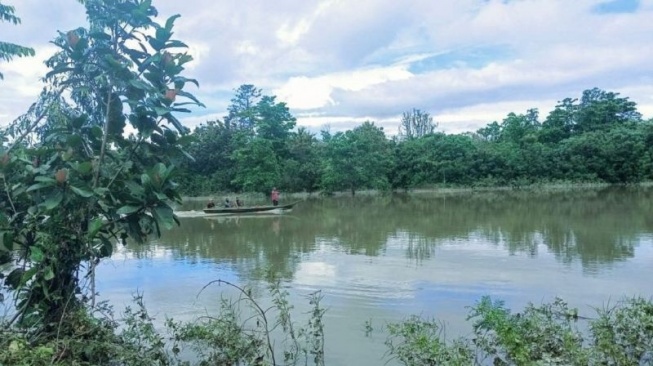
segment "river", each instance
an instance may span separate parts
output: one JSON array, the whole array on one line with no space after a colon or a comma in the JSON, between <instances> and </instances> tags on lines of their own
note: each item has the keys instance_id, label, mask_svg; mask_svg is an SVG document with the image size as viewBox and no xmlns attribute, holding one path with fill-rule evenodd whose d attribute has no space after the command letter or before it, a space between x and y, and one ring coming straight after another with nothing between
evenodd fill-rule
<instances>
[{"instance_id":1,"label":"river","mask_svg":"<svg viewBox=\"0 0 653 366\"><path fill-rule=\"evenodd\" d=\"M287 214L243 217L203 217L199 212L202 202L188 201L179 209L181 225L145 245L132 245L116 248L115 253L98 268L98 288L103 299L110 300L118 309L129 304L132 292L141 291L150 312L162 321L165 314L185 321L216 310L220 296L234 295L226 287L214 285L197 295L208 281L220 279L251 287L262 302L268 301L266 275L270 270L278 274L289 291L300 321L308 306L304 295L320 289L324 297L327 365L378 365L386 363L383 326L387 321L398 321L411 314L439 318L445 326L447 337L469 334L471 327L465 320L469 307L485 294L505 300L507 307L518 310L530 302L539 303L561 297L584 314L591 314L591 307L604 305L632 295L653 296L653 187L618 187L613 188L528 191L503 191L445 194L429 193L306 199ZM372 325L371 335L364 332L366 320Z\"/></svg>"}]
</instances>

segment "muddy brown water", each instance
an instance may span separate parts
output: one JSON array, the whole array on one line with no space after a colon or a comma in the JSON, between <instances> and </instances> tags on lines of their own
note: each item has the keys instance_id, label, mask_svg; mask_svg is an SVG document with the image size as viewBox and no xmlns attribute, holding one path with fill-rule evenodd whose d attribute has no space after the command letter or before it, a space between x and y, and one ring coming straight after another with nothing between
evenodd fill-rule
<instances>
[{"instance_id":1,"label":"muddy brown water","mask_svg":"<svg viewBox=\"0 0 653 366\"><path fill-rule=\"evenodd\" d=\"M198 295L203 286L211 280L222 279L253 288L255 296L263 302L268 301L266 275L270 270L279 274L291 294L299 322L304 319L309 304L303 296L321 289L325 308L326 360L328 365L380 365L386 363L383 324L417 314L440 319L446 327L447 338L469 334L471 326L465 319L469 307L485 294L505 300L507 307L518 310L529 302L539 303L561 297L589 315L592 307L614 302L625 296L653 296L653 194L651 187L614 188L527 192L502 191L477 193L433 194L324 198L305 199L289 213L232 217L207 217L201 213L201 201L189 201L178 209L182 225L164 233L163 237L143 245L131 245L117 248L111 259L103 262L98 271L98 288L103 299L110 300L118 309L130 303L131 293L142 291L149 310L162 321L165 315L184 321L216 310L221 296L234 296L233 292L223 286L211 286ZM374 331L366 337L364 325L370 320Z\"/></svg>"}]
</instances>

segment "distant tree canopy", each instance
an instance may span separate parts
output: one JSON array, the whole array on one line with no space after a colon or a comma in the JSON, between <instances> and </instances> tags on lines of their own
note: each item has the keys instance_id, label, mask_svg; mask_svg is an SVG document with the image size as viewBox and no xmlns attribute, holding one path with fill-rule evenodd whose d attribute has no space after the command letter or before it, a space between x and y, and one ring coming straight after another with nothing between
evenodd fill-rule
<instances>
[{"instance_id":1,"label":"distant tree canopy","mask_svg":"<svg viewBox=\"0 0 653 366\"><path fill-rule=\"evenodd\" d=\"M393 157L390 143L386 138L382 128L375 126L374 123L368 121L353 129L345 132L339 132L324 140L324 150L322 162L322 188L330 192L341 190L349 190L353 196L358 189L365 188L388 189L389 185L388 176L393 164Z\"/></svg>"},{"instance_id":2,"label":"distant tree canopy","mask_svg":"<svg viewBox=\"0 0 653 366\"><path fill-rule=\"evenodd\" d=\"M183 187L188 195L221 191L267 191L273 186L288 191L348 191L352 193L362 189L408 189L417 187L522 185L540 182L586 182L631 183L651 179L653 154L653 120L643 120L635 102L619 94L596 88L584 91L580 98L565 98L542 120L538 109L530 109L523 113L510 112L502 121L492 121L476 132L459 134L436 133L437 124L429 113L416 109L402 113L396 138L388 138L382 128L369 121L350 130L333 133L324 130L319 138L302 127L296 129L296 121L285 104L276 102L275 96L265 95L253 85L244 85L238 88L224 121L209 122L197 128L193 134L197 138L189 150L197 161L187 166L182 176Z\"/></svg>"},{"instance_id":3,"label":"distant tree canopy","mask_svg":"<svg viewBox=\"0 0 653 366\"><path fill-rule=\"evenodd\" d=\"M403 113L399 129L399 138L406 139L419 138L434 132L437 126L430 114L414 108L412 111Z\"/></svg>"}]
</instances>

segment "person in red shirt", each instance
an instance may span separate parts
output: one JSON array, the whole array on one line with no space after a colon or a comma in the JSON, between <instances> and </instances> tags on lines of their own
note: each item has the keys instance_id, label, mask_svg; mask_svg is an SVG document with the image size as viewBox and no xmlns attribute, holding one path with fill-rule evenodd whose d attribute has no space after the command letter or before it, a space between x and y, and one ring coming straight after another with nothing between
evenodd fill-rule
<instances>
[{"instance_id":1,"label":"person in red shirt","mask_svg":"<svg viewBox=\"0 0 653 366\"><path fill-rule=\"evenodd\" d=\"M276 188L275 186L272 190L271 195L272 204L275 206L277 206L279 201L279 193Z\"/></svg>"}]
</instances>

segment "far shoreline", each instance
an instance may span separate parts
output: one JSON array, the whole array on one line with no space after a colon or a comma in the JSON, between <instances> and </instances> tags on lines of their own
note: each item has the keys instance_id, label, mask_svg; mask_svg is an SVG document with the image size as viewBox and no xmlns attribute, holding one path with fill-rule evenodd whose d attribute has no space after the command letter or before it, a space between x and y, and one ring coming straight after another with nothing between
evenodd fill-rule
<instances>
[{"instance_id":1,"label":"far shoreline","mask_svg":"<svg viewBox=\"0 0 653 366\"><path fill-rule=\"evenodd\" d=\"M520 186L513 185L476 187L472 186L448 187L419 187L407 189L382 190L374 189L369 189L357 190L353 197L360 196L366 197L398 194L405 195L454 195L471 193L498 192L553 192L571 190L596 189L615 187L649 187L653 186L653 181L647 181L643 182L625 184L603 183L537 183ZM191 202L198 201L206 201L213 200L220 203L225 197L232 198L239 197L247 201L261 202L269 199L268 195L258 192L243 192L239 193L231 192L215 192L217 193L194 196L182 196L182 200ZM341 191L328 193L323 191L307 192L285 192L281 191L282 197L288 197L294 199L325 198L334 197L352 197L352 195L350 191Z\"/></svg>"}]
</instances>

